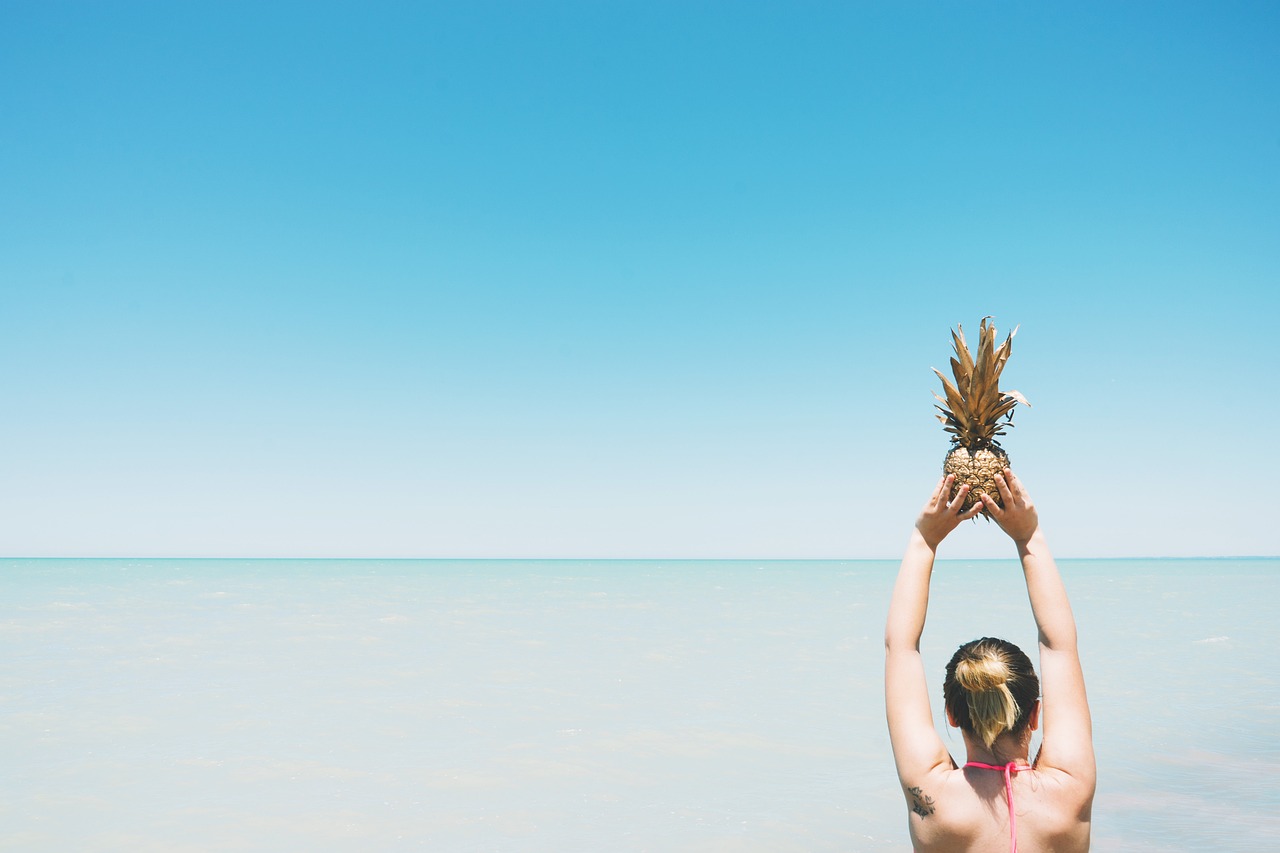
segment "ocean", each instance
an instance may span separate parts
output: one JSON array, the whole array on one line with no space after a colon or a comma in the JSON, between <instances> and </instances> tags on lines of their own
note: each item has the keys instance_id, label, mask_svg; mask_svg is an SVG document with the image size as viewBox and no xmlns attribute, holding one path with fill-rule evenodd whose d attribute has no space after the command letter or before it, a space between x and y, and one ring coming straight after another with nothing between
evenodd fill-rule
<instances>
[{"instance_id":1,"label":"ocean","mask_svg":"<svg viewBox=\"0 0 1280 853\"><path fill-rule=\"evenodd\" d=\"M0 560L0 849L16 851L908 851L905 807L897 787L882 711L883 624L897 561L482 561ZM1272 851L1280 848L1280 559L1066 560L1059 562L1075 609L1094 723L1099 772L1093 836L1098 851ZM1035 632L1016 560L938 562L923 650L940 716L943 666L958 644L982 635L1003 636L1035 655ZM943 733L955 756L964 754L958 734Z\"/></svg>"}]
</instances>

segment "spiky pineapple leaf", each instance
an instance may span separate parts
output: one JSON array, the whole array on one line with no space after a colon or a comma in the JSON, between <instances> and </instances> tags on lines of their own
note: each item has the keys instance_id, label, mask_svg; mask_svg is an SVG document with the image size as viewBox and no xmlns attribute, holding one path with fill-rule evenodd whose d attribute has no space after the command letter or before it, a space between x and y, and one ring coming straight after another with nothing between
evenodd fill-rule
<instances>
[{"instance_id":1,"label":"spiky pineapple leaf","mask_svg":"<svg viewBox=\"0 0 1280 853\"><path fill-rule=\"evenodd\" d=\"M979 348L974 369L972 383L973 397L981 398L984 389L988 382L992 364L992 352L993 336L984 318L984 320L980 328L980 337Z\"/></svg>"},{"instance_id":2,"label":"spiky pineapple leaf","mask_svg":"<svg viewBox=\"0 0 1280 853\"><path fill-rule=\"evenodd\" d=\"M954 385L939 371L935 368L931 368L942 382L947 399L948 404L952 407L952 412L958 414L965 409L963 397L960 390Z\"/></svg>"},{"instance_id":3,"label":"spiky pineapple leaf","mask_svg":"<svg viewBox=\"0 0 1280 853\"><path fill-rule=\"evenodd\" d=\"M973 370L973 361L965 339L963 335L962 326L957 323L957 328L952 333L953 343L953 347L963 367L966 376L971 374Z\"/></svg>"}]
</instances>

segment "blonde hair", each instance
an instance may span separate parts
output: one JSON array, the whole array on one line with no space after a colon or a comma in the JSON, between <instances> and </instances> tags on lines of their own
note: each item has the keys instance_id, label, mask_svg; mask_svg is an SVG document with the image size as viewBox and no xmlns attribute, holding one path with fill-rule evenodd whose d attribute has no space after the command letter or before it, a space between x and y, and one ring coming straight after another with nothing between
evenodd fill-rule
<instances>
[{"instance_id":1,"label":"blonde hair","mask_svg":"<svg viewBox=\"0 0 1280 853\"><path fill-rule=\"evenodd\" d=\"M947 676L944 686L944 697L948 711L961 728L979 738L989 750L999 735L1006 731L1018 733L1025 727L1039 692L1039 683L1029 659L1018 647L1006 641L993 638L983 638L960 646L947 668Z\"/></svg>"}]
</instances>

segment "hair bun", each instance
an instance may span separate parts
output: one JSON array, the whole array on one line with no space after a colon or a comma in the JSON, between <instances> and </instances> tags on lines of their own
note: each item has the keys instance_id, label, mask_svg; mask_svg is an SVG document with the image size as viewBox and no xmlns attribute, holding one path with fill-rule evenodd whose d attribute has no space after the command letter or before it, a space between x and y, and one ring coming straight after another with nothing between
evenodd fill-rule
<instances>
[{"instance_id":1,"label":"hair bun","mask_svg":"<svg viewBox=\"0 0 1280 853\"><path fill-rule=\"evenodd\" d=\"M979 657L960 660L956 668L956 681L967 693L982 693L997 690L1009 680L1011 673L1006 662L993 654L989 654Z\"/></svg>"}]
</instances>

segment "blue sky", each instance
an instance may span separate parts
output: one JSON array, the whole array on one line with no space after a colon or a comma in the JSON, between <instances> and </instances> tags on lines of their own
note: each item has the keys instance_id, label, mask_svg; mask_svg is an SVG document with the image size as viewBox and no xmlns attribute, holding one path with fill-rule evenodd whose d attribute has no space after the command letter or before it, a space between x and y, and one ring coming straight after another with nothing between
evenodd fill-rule
<instances>
[{"instance_id":1,"label":"blue sky","mask_svg":"<svg viewBox=\"0 0 1280 853\"><path fill-rule=\"evenodd\" d=\"M1032 401L1005 442L1062 556L1277 555L1276 366L1280 294L1280 11L1274 4L782 3L5 3L0 15L0 556L889 557L898 554L947 448L929 396L949 353L948 328L993 314L1001 330L1021 324L1006 379ZM965 526L943 554L973 557L1009 551L991 525Z\"/></svg>"}]
</instances>

